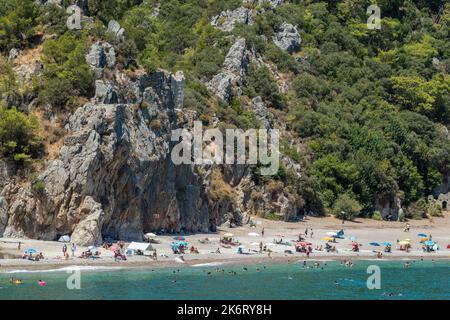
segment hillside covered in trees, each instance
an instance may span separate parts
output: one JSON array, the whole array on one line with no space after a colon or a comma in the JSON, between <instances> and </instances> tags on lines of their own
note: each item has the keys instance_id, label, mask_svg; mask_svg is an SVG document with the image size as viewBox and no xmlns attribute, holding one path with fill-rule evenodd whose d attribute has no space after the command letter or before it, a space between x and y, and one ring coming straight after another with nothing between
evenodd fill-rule
<instances>
[{"instance_id":1,"label":"hillside covered in trees","mask_svg":"<svg viewBox=\"0 0 450 320\"><path fill-rule=\"evenodd\" d=\"M14 168L13 176L22 183L29 183L34 193L44 192L47 187L39 176L49 159L54 160L66 134L69 116L98 94L98 77L86 58L95 42L108 43L115 55L114 67L104 71L103 79L113 78L114 72L121 72L132 80L144 71L149 75L163 69L173 73L183 71L185 81L183 109L191 111L208 127L248 129L262 127L280 128L282 163L277 175L268 177L259 174L259 166L251 166L250 177L256 188L248 195L253 204L249 213L275 219L284 219L269 203L279 201L280 193L290 204L287 220L303 214L332 214L347 219L357 216L380 218L390 214L402 218L419 218L441 214L443 203L432 198L449 192L450 154L449 132L450 118L450 4L443 0L378 0L381 11L381 29L368 29L366 8L374 1L358 0L329 1L187 0L111 0L59 1L3 0L0 13L0 157ZM240 201L235 195L236 184L227 178L227 169L217 168L212 175L209 196L212 202ZM75 2L82 10L81 29L68 29L66 7ZM165 118L156 118L149 123L155 133L166 122ZM241 58L237 73L229 64L237 54ZM232 79L224 87L224 79Z\"/></svg>"}]
</instances>

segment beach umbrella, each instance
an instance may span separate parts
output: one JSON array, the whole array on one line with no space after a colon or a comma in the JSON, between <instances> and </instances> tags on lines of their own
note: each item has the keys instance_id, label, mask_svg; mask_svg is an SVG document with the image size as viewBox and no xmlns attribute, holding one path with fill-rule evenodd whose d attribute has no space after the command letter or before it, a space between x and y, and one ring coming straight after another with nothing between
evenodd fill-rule
<instances>
[{"instance_id":1,"label":"beach umbrella","mask_svg":"<svg viewBox=\"0 0 450 320\"><path fill-rule=\"evenodd\" d=\"M322 239L322 240L327 241L333 241L333 238L331 237L325 237L323 238Z\"/></svg>"},{"instance_id":2,"label":"beach umbrella","mask_svg":"<svg viewBox=\"0 0 450 320\"><path fill-rule=\"evenodd\" d=\"M253 242L249 245L254 246L258 246L261 244L257 242Z\"/></svg>"},{"instance_id":3,"label":"beach umbrella","mask_svg":"<svg viewBox=\"0 0 450 320\"><path fill-rule=\"evenodd\" d=\"M385 246L390 246L393 245L389 242L383 242L382 244Z\"/></svg>"},{"instance_id":4,"label":"beach umbrella","mask_svg":"<svg viewBox=\"0 0 450 320\"><path fill-rule=\"evenodd\" d=\"M25 251L25 253L37 253L37 250L33 248L27 248Z\"/></svg>"},{"instance_id":5,"label":"beach umbrella","mask_svg":"<svg viewBox=\"0 0 450 320\"><path fill-rule=\"evenodd\" d=\"M430 239L427 238L429 237L423 237L425 238L421 238L420 241L422 243Z\"/></svg>"},{"instance_id":6,"label":"beach umbrella","mask_svg":"<svg viewBox=\"0 0 450 320\"><path fill-rule=\"evenodd\" d=\"M309 242L300 242L296 243L296 246L301 246L302 247L310 245L313 245Z\"/></svg>"},{"instance_id":7,"label":"beach umbrella","mask_svg":"<svg viewBox=\"0 0 450 320\"><path fill-rule=\"evenodd\" d=\"M420 233L419 232L418 237L423 237L421 238L426 237L427 237L427 235L422 233Z\"/></svg>"},{"instance_id":8,"label":"beach umbrella","mask_svg":"<svg viewBox=\"0 0 450 320\"><path fill-rule=\"evenodd\" d=\"M427 246L433 246L435 243L434 242L429 240L430 241L426 241L424 244Z\"/></svg>"},{"instance_id":9,"label":"beach umbrella","mask_svg":"<svg viewBox=\"0 0 450 320\"><path fill-rule=\"evenodd\" d=\"M260 235L257 233L251 232L253 233L248 233L248 236L258 237Z\"/></svg>"},{"instance_id":10,"label":"beach umbrella","mask_svg":"<svg viewBox=\"0 0 450 320\"><path fill-rule=\"evenodd\" d=\"M185 240L185 237L183 236L177 236L172 239L176 240L183 241Z\"/></svg>"},{"instance_id":11,"label":"beach umbrella","mask_svg":"<svg viewBox=\"0 0 450 320\"><path fill-rule=\"evenodd\" d=\"M277 244L271 243L265 243L266 246L274 246Z\"/></svg>"},{"instance_id":12,"label":"beach umbrella","mask_svg":"<svg viewBox=\"0 0 450 320\"><path fill-rule=\"evenodd\" d=\"M404 241L404 240L397 243L400 245L410 245L410 242L408 241Z\"/></svg>"},{"instance_id":13,"label":"beach umbrella","mask_svg":"<svg viewBox=\"0 0 450 320\"><path fill-rule=\"evenodd\" d=\"M380 246L380 244L376 242L371 242L370 245L375 246Z\"/></svg>"},{"instance_id":14,"label":"beach umbrella","mask_svg":"<svg viewBox=\"0 0 450 320\"><path fill-rule=\"evenodd\" d=\"M338 235L337 234L336 232L327 232L326 235L333 236L333 237Z\"/></svg>"},{"instance_id":15,"label":"beach umbrella","mask_svg":"<svg viewBox=\"0 0 450 320\"><path fill-rule=\"evenodd\" d=\"M232 237L235 235L231 233L226 233L222 236L227 237Z\"/></svg>"},{"instance_id":16,"label":"beach umbrella","mask_svg":"<svg viewBox=\"0 0 450 320\"><path fill-rule=\"evenodd\" d=\"M450 249L450 244L448 244L447 247L447 249Z\"/></svg>"},{"instance_id":17,"label":"beach umbrella","mask_svg":"<svg viewBox=\"0 0 450 320\"><path fill-rule=\"evenodd\" d=\"M284 237L284 235L280 234L276 234L277 237Z\"/></svg>"},{"instance_id":18,"label":"beach umbrella","mask_svg":"<svg viewBox=\"0 0 450 320\"><path fill-rule=\"evenodd\" d=\"M58 240L60 242L70 242L70 238L71 239L69 235L65 235L61 236Z\"/></svg>"},{"instance_id":19,"label":"beach umbrella","mask_svg":"<svg viewBox=\"0 0 450 320\"><path fill-rule=\"evenodd\" d=\"M401 241L411 242L411 239L405 239Z\"/></svg>"},{"instance_id":20,"label":"beach umbrella","mask_svg":"<svg viewBox=\"0 0 450 320\"><path fill-rule=\"evenodd\" d=\"M94 245L92 245L88 247L88 250L91 251L96 251L97 249L98 248Z\"/></svg>"},{"instance_id":21,"label":"beach umbrella","mask_svg":"<svg viewBox=\"0 0 450 320\"><path fill-rule=\"evenodd\" d=\"M358 238L355 236L351 236L349 239L349 240L354 241Z\"/></svg>"},{"instance_id":22,"label":"beach umbrella","mask_svg":"<svg viewBox=\"0 0 450 320\"><path fill-rule=\"evenodd\" d=\"M158 236L157 235L153 233L147 233L146 232L145 237L149 238L153 238Z\"/></svg>"}]
</instances>

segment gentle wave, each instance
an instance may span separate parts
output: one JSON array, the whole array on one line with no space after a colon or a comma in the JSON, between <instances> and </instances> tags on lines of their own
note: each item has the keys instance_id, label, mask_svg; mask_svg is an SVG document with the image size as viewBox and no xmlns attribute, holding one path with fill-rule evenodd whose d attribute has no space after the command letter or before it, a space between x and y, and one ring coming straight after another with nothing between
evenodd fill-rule
<instances>
[{"instance_id":1,"label":"gentle wave","mask_svg":"<svg viewBox=\"0 0 450 320\"><path fill-rule=\"evenodd\" d=\"M7 274L26 273L43 273L58 272L73 271L77 270L82 271L90 271L107 270L111 270L124 269L121 267L114 267L94 266L67 266L69 267L65 267L54 269L30 270L22 269L13 270L5 272L3 272Z\"/></svg>"},{"instance_id":2,"label":"gentle wave","mask_svg":"<svg viewBox=\"0 0 450 320\"><path fill-rule=\"evenodd\" d=\"M223 265L226 263L222 262L213 262L209 263L203 263L192 265L192 267L210 267Z\"/></svg>"}]
</instances>

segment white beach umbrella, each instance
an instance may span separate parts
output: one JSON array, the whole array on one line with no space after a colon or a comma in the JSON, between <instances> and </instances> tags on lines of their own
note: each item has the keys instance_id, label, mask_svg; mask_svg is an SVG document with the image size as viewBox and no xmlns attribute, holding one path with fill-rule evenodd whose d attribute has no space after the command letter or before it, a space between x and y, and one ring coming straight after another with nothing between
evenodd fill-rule
<instances>
[{"instance_id":1,"label":"white beach umbrella","mask_svg":"<svg viewBox=\"0 0 450 320\"><path fill-rule=\"evenodd\" d=\"M249 235L247 236L257 237L260 235L257 233L252 232L247 234Z\"/></svg>"},{"instance_id":2,"label":"white beach umbrella","mask_svg":"<svg viewBox=\"0 0 450 320\"><path fill-rule=\"evenodd\" d=\"M235 236L231 233L226 233L222 236L227 237L232 237Z\"/></svg>"},{"instance_id":3,"label":"white beach umbrella","mask_svg":"<svg viewBox=\"0 0 450 320\"><path fill-rule=\"evenodd\" d=\"M256 242L254 242L249 245L253 246L259 246L260 243Z\"/></svg>"},{"instance_id":4,"label":"white beach umbrella","mask_svg":"<svg viewBox=\"0 0 450 320\"><path fill-rule=\"evenodd\" d=\"M335 232L327 232L326 235L333 236L337 236L337 233Z\"/></svg>"},{"instance_id":5,"label":"white beach umbrella","mask_svg":"<svg viewBox=\"0 0 450 320\"><path fill-rule=\"evenodd\" d=\"M97 250L97 247L94 245L92 245L88 247L88 250L93 251Z\"/></svg>"}]
</instances>

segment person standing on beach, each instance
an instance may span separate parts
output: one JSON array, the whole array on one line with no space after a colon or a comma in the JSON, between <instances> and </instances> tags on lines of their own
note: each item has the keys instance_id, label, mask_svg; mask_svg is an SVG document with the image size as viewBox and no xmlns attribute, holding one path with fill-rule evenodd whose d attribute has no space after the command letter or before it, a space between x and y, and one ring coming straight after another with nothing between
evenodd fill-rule
<instances>
[{"instance_id":1,"label":"person standing on beach","mask_svg":"<svg viewBox=\"0 0 450 320\"><path fill-rule=\"evenodd\" d=\"M262 235L262 237L264 237L264 233L265 231L263 226L261 233Z\"/></svg>"},{"instance_id":2,"label":"person standing on beach","mask_svg":"<svg viewBox=\"0 0 450 320\"><path fill-rule=\"evenodd\" d=\"M305 236L309 235L308 234L308 228L306 228L305 231Z\"/></svg>"},{"instance_id":3,"label":"person standing on beach","mask_svg":"<svg viewBox=\"0 0 450 320\"><path fill-rule=\"evenodd\" d=\"M21 243L19 240L18 248L19 252L21 249Z\"/></svg>"},{"instance_id":4,"label":"person standing on beach","mask_svg":"<svg viewBox=\"0 0 450 320\"><path fill-rule=\"evenodd\" d=\"M62 248L63 255L64 257L67 250L67 246L65 243Z\"/></svg>"},{"instance_id":5,"label":"person standing on beach","mask_svg":"<svg viewBox=\"0 0 450 320\"><path fill-rule=\"evenodd\" d=\"M75 243L72 243L71 249L72 253L73 258L75 256L76 248L77 250Z\"/></svg>"},{"instance_id":6,"label":"person standing on beach","mask_svg":"<svg viewBox=\"0 0 450 320\"><path fill-rule=\"evenodd\" d=\"M310 238L313 238L313 233L314 235L312 228L310 230Z\"/></svg>"}]
</instances>

